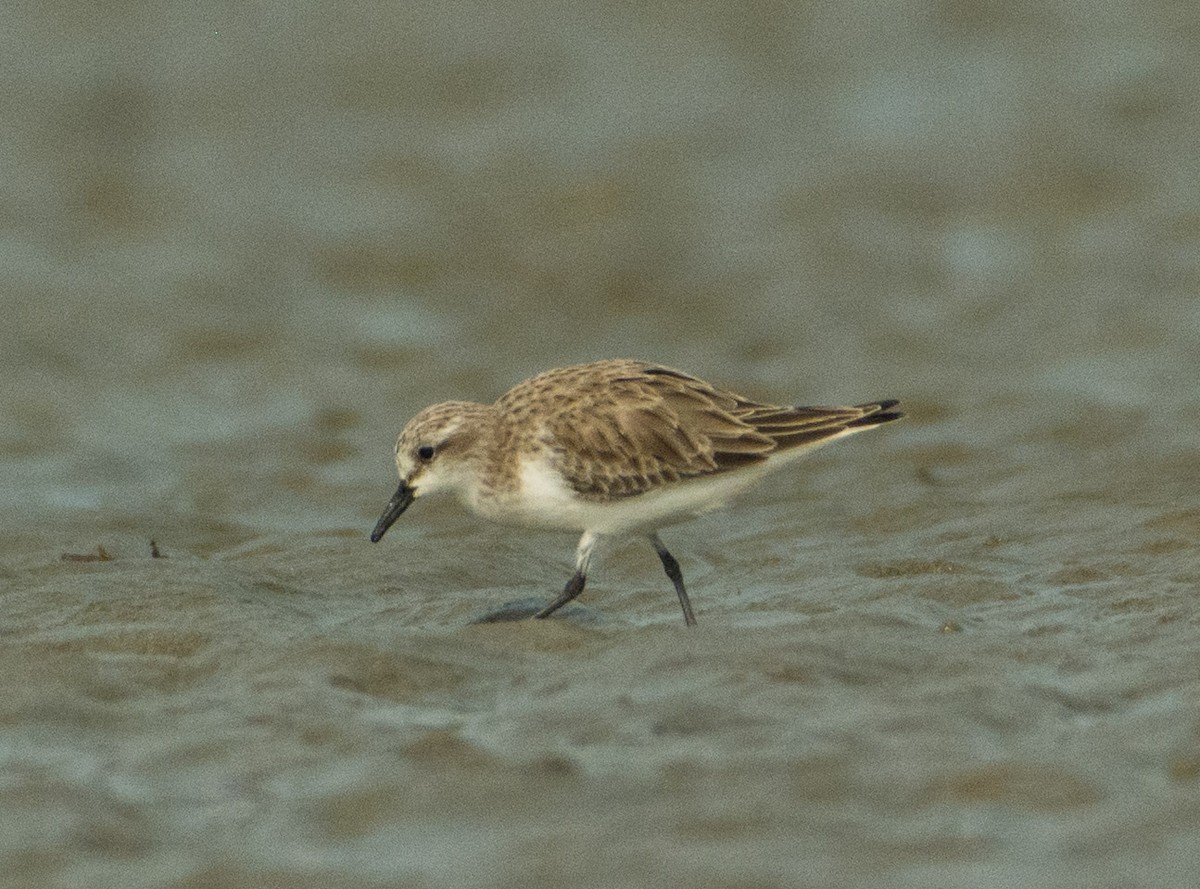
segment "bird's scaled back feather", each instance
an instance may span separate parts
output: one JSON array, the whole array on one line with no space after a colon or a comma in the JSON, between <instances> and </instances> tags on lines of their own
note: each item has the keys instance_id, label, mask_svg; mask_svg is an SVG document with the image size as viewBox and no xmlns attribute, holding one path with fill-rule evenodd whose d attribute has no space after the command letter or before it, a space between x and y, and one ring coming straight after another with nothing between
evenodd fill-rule
<instances>
[{"instance_id":1,"label":"bird's scaled back feather","mask_svg":"<svg viewBox=\"0 0 1200 889\"><path fill-rule=\"evenodd\" d=\"M633 361L615 361L566 370L562 382L571 382L572 396L559 398L549 415L542 417L547 440L555 450L555 465L568 485L584 498L605 499L634 496L669 484L760 463L776 452L819 443L852 429L876 424L899 416L878 414L895 401L849 407L785 407L754 402L670 368ZM539 389L554 385L554 370L528 382ZM519 394L515 389L501 403Z\"/></svg>"}]
</instances>

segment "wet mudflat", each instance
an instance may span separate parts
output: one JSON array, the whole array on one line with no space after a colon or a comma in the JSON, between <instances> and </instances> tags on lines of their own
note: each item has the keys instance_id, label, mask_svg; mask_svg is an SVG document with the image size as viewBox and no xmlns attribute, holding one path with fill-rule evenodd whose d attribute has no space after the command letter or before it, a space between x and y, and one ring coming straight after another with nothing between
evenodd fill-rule
<instances>
[{"instance_id":1,"label":"wet mudflat","mask_svg":"<svg viewBox=\"0 0 1200 889\"><path fill-rule=\"evenodd\" d=\"M66 3L27 9L3 37L10 171L0 180L0 371L0 869L18 886L971 886L1191 886L1200 863L1200 475L1200 300L1200 195L1195 190L1195 27L1155 25L1177 8L1064 12L1033 5L746 8L643 6L602 10L424 6L230 12L131 4L99 19ZM445 398L489 399L543 368L619 354L664 361L759 398L820 404L903 398L905 421L829 447L724 511L662 532L684 569L700 626L688 630L655 554L641 541L598 552L587 592L560 620L474 623L495 610L549 601L570 575L574 537L487 526L448 503L417 502L376 546L366 537L393 488L393 436L416 409Z\"/></svg>"}]
</instances>

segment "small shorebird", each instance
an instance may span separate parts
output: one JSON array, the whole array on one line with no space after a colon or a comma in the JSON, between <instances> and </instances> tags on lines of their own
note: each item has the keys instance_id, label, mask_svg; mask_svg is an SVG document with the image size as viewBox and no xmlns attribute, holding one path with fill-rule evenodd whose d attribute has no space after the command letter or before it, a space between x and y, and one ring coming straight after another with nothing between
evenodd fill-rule
<instances>
[{"instance_id":1,"label":"small shorebird","mask_svg":"<svg viewBox=\"0 0 1200 889\"><path fill-rule=\"evenodd\" d=\"M676 591L687 625L696 623L678 564L657 535L658 528L713 510L772 471L825 443L901 418L894 399L845 407L789 407L755 402L668 367L634 360L606 360L548 371L520 383L491 405L457 401L438 403L419 412L400 433L394 450L400 484L370 536L375 543L418 496L451 491L474 513L494 521L532 527L583 532L576 551L575 572L560 595L533 616L544 619L582 593L597 540L610 535L642 535L653 545Z\"/></svg>"}]
</instances>

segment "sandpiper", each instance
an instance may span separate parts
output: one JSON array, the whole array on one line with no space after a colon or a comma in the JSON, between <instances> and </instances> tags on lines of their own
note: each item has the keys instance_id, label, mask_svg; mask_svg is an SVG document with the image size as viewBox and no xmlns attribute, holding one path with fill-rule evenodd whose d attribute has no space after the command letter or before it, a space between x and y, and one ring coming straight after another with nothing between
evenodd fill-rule
<instances>
[{"instance_id":1,"label":"sandpiper","mask_svg":"<svg viewBox=\"0 0 1200 889\"><path fill-rule=\"evenodd\" d=\"M643 361L607 360L547 371L520 383L490 405L459 401L439 403L420 411L401 431L394 450L400 484L370 536L376 543L417 497L442 492L454 492L468 509L487 519L522 526L582 532L576 551L575 571L560 595L533 616L544 619L582 593L596 542L609 535L641 535L653 545L676 591L687 626L696 623L679 565L658 536L658 528L713 510L772 471L825 443L901 418L892 399L845 407L792 407L757 402L719 388L673 368Z\"/></svg>"}]
</instances>

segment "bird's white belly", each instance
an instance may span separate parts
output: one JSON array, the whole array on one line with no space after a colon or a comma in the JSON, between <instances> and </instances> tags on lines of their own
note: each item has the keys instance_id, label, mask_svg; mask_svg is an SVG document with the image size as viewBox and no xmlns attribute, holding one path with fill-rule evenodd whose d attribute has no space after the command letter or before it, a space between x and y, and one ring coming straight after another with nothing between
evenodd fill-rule
<instances>
[{"instance_id":1,"label":"bird's white belly","mask_svg":"<svg viewBox=\"0 0 1200 889\"><path fill-rule=\"evenodd\" d=\"M565 483L560 474L546 460L530 459L521 463L519 487L511 493L473 498L468 504L477 513L494 521L534 527L581 531L589 530L601 534L652 530L720 507L732 497L754 484L768 471L767 465L680 482L638 495L608 501L584 500Z\"/></svg>"}]
</instances>

